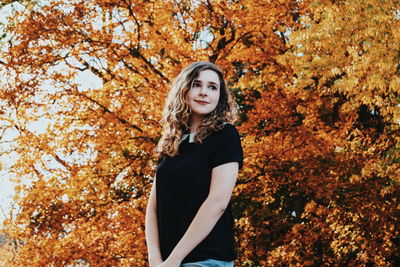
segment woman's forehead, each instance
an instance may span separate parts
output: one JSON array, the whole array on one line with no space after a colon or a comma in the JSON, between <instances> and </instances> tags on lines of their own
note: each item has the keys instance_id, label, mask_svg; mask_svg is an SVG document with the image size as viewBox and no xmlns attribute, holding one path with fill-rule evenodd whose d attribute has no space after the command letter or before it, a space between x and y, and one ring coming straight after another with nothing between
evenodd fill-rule
<instances>
[{"instance_id":1,"label":"woman's forehead","mask_svg":"<svg viewBox=\"0 0 400 267\"><path fill-rule=\"evenodd\" d=\"M218 75L215 71L211 70L203 70L201 71L200 71L198 76L195 79L195 81L208 82L214 83L218 85L220 84L220 80Z\"/></svg>"}]
</instances>

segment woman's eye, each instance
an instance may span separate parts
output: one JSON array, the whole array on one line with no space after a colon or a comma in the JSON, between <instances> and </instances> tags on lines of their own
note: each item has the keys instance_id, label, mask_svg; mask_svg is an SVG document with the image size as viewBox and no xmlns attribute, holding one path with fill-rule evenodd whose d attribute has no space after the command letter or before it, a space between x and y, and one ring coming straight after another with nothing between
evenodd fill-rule
<instances>
[{"instance_id":1,"label":"woman's eye","mask_svg":"<svg viewBox=\"0 0 400 267\"><path fill-rule=\"evenodd\" d=\"M199 87L201 85L198 83L193 83L193 87Z\"/></svg>"},{"instance_id":2,"label":"woman's eye","mask_svg":"<svg viewBox=\"0 0 400 267\"><path fill-rule=\"evenodd\" d=\"M217 87L215 86L211 86L209 87L213 90L217 90Z\"/></svg>"}]
</instances>

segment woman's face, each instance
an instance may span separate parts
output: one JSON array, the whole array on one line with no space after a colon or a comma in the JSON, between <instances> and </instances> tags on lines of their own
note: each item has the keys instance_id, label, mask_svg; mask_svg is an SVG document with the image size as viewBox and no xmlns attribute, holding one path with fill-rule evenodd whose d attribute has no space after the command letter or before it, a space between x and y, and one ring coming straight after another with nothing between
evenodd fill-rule
<instances>
[{"instance_id":1,"label":"woman's face","mask_svg":"<svg viewBox=\"0 0 400 267\"><path fill-rule=\"evenodd\" d=\"M190 89L186 97L186 100L192 112L192 116L196 116L201 117L210 113L215 109L218 103L220 95L220 81L219 77L217 73L211 70L204 70L200 71L198 77L194 79Z\"/></svg>"}]
</instances>

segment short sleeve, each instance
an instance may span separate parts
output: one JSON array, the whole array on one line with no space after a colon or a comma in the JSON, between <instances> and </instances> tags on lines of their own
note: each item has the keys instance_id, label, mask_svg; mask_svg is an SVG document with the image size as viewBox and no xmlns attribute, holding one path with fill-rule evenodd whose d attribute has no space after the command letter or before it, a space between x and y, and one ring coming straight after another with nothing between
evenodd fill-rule
<instances>
[{"instance_id":1,"label":"short sleeve","mask_svg":"<svg viewBox=\"0 0 400 267\"><path fill-rule=\"evenodd\" d=\"M211 167L213 168L226 163L233 162L239 162L239 169L241 169L243 165L243 153L240 136L237 130L234 125L230 124L225 124L224 128L220 131L217 139L216 148L214 152L211 157Z\"/></svg>"}]
</instances>

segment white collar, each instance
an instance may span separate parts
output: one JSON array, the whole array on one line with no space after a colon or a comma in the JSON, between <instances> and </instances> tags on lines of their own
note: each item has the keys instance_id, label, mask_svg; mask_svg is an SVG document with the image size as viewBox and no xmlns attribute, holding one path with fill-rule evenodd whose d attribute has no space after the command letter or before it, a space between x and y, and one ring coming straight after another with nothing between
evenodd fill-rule
<instances>
[{"instance_id":1,"label":"white collar","mask_svg":"<svg viewBox=\"0 0 400 267\"><path fill-rule=\"evenodd\" d=\"M180 143L184 141L188 136L190 136L189 139L189 143L193 143L194 141L194 139L195 133L192 133L188 134L183 134L182 139L181 138Z\"/></svg>"}]
</instances>

